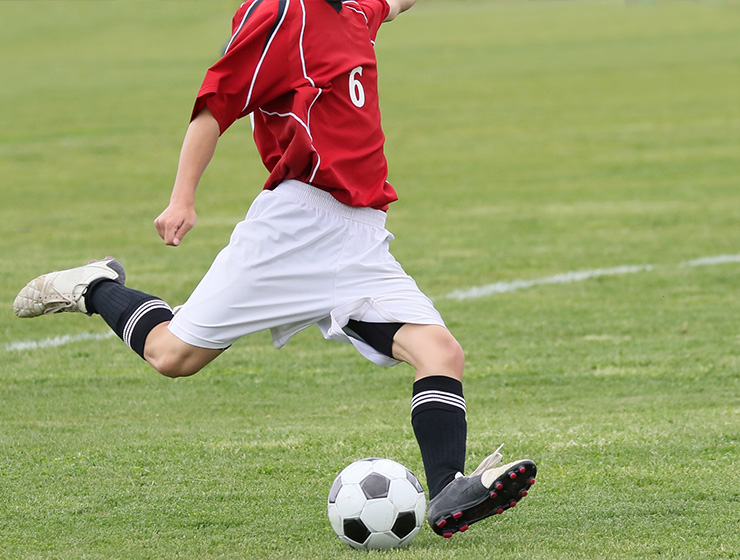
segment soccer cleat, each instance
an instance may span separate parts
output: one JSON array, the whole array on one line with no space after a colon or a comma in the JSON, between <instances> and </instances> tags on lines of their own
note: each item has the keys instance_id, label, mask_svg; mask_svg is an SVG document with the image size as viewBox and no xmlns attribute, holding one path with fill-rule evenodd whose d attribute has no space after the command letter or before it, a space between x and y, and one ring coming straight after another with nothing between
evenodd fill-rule
<instances>
[{"instance_id":1,"label":"soccer cleat","mask_svg":"<svg viewBox=\"0 0 740 560\"><path fill-rule=\"evenodd\" d=\"M83 295L92 282L99 279L106 279L113 280L121 284L125 284L125 272L120 262L110 256L98 261L92 261L86 265L61 271L56 271L42 275L28 283L20 292L15 299L13 306L14 311L17 316L23 318L35 317L46 314L65 312L79 312L88 313Z\"/></svg>"},{"instance_id":2,"label":"soccer cleat","mask_svg":"<svg viewBox=\"0 0 740 560\"><path fill-rule=\"evenodd\" d=\"M516 506L518 501L527 495L531 486L535 483L536 466L531 460L521 460L501 466L496 466L502 459L499 449L488 457L468 477L460 473L436 496L430 500L428 508L428 522L436 533L446 538L452 537L454 533L466 531L471 524Z\"/></svg>"}]
</instances>

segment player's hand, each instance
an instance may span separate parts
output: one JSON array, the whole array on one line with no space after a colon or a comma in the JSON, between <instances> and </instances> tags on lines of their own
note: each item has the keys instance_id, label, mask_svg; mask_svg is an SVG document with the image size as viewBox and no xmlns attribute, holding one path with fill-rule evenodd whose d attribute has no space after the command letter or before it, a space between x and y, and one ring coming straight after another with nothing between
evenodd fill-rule
<instances>
[{"instance_id":1,"label":"player's hand","mask_svg":"<svg viewBox=\"0 0 740 560\"><path fill-rule=\"evenodd\" d=\"M154 221L155 226L160 236L168 246L178 246L184 237L194 226L197 220L197 216L194 208L187 206L178 206L171 203Z\"/></svg>"}]
</instances>

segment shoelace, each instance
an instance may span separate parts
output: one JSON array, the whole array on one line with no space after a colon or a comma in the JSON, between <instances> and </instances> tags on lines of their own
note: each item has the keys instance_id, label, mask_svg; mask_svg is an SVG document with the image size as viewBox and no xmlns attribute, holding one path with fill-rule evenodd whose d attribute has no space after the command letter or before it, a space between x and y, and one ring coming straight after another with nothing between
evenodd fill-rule
<instances>
[{"instance_id":1,"label":"shoelace","mask_svg":"<svg viewBox=\"0 0 740 560\"><path fill-rule=\"evenodd\" d=\"M44 302L47 309L46 313L53 313L61 311L59 310L65 311L77 307L77 302L73 296L67 296L55 288L54 289L53 282L51 287L55 295L47 298Z\"/></svg>"},{"instance_id":2,"label":"shoelace","mask_svg":"<svg viewBox=\"0 0 740 560\"><path fill-rule=\"evenodd\" d=\"M480 464L469 476L472 477L482 474L496 465L502 460L503 456L500 451L504 444L501 444L496 451L483 460Z\"/></svg>"},{"instance_id":3,"label":"shoelace","mask_svg":"<svg viewBox=\"0 0 740 560\"><path fill-rule=\"evenodd\" d=\"M44 307L44 314L50 314L71 310L77 306L77 303L73 297L68 297L54 288L52 283L51 289L53 290L53 294L51 294L42 300Z\"/></svg>"}]
</instances>

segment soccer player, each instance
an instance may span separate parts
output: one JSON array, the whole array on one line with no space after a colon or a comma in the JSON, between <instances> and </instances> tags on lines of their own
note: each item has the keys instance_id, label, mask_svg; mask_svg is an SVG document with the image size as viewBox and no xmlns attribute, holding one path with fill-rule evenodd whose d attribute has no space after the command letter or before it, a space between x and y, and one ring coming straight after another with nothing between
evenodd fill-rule
<instances>
[{"instance_id":1,"label":"soccer player","mask_svg":"<svg viewBox=\"0 0 740 560\"><path fill-rule=\"evenodd\" d=\"M537 467L527 459L497 467L502 455L496 451L465 477L466 409L462 386L464 353L435 308L389 252L390 233L385 229L386 210L398 197L389 182L380 119L374 46L379 27L410 8L417 0L248 0L237 10L232 23L232 35L223 55L207 72L197 97L183 144L169 205L155 220L156 229L167 246L178 246L196 223L195 191L220 137L236 120L250 115L255 142L270 177L191 296L175 314L163 300L125 286L125 271L116 259L108 258L72 269L45 274L30 282L17 296L13 308L20 318L67 311L99 314L123 341L160 373L173 378L195 374L244 335L270 328L275 347L282 348L296 332L316 324L327 340L351 342L363 356L380 365L411 364L416 373L411 404L411 422L420 448L429 489L428 520L434 531L448 538L475 522L514 506L534 482Z\"/></svg>"}]
</instances>

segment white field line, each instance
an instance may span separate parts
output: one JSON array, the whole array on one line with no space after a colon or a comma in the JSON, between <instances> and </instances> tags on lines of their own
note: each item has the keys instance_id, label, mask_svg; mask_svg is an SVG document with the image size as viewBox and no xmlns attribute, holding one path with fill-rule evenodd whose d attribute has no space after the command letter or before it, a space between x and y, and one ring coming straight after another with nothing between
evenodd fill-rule
<instances>
[{"instance_id":1,"label":"white field line","mask_svg":"<svg viewBox=\"0 0 740 560\"><path fill-rule=\"evenodd\" d=\"M6 344L5 347L6 351L21 350L32 350L57 347L82 341L93 340L104 340L116 336L112 331L105 333L84 333L76 335L69 335L61 336L34 341L19 341Z\"/></svg>"},{"instance_id":2,"label":"white field line","mask_svg":"<svg viewBox=\"0 0 740 560\"><path fill-rule=\"evenodd\" d=\"M629 274L653 270L653 265L622 266L614 268L570 272L547 277L529 280L517 280L506 282L499 282L460 290L456 290L445 295L444 298L460 300L480 298L491 295L516 291L540 285L572 283L605 276ZM740 254L736 255L725 255L706 257L680 263L679 267L698 267L740 262Z\"/></svg>"},{"instance_id":3,"label":"white field line","mask_svg":"<svg viewBox=\"0 0 740 560\"><path fill-rule=\"evenodd\" d=\"M480 298L490 295L516 291L538 285L557 284L567 284L605 276L622 275L652 270L652 265L638 265L634 266L623 266L607 269L599 269L580 271L575 271L537 279L527 280L517 280L506 282L501 282L460 290L456 290L446 295L445 298L459 300Z\"/></svg>"},{"instance_id":4,"label":"white field line","mask_svg":"<svg viewBox=\"0 0 740 560\"><path fill-rule=\"evenodd\" d=\"M603 269L598 269L569 272L552 276L528 280L517 280L506 282L499 282L451 292L447 294L442 298L460 300L480 298L491 295L512 292L540 285L563 284L578 282L600 277L631 274L653 270L653 265L634 265ZM73 343L90 340L104 340L114 336L113 332L106 333L86 333L49 338L36 341L19 341L5 344L5 351L24 350L31 350L61 346ZM729 263L740 263L740 254L735 255L723 255L701 258L680 263L678 267L689 267L710 266Z\"/></svg>"},{"instance_id":5,"label":"white field line","mask_svg":"<svg viewBox=\"0 0 740 560\"><path fill-rule=\"evenodd\" d=\"M700 258L695 260L684 262L679 265L681 267L694 267L711 265L715 265L740 262L740 255L722 255L718 256Z\"/></svg>"}]
</instances>

